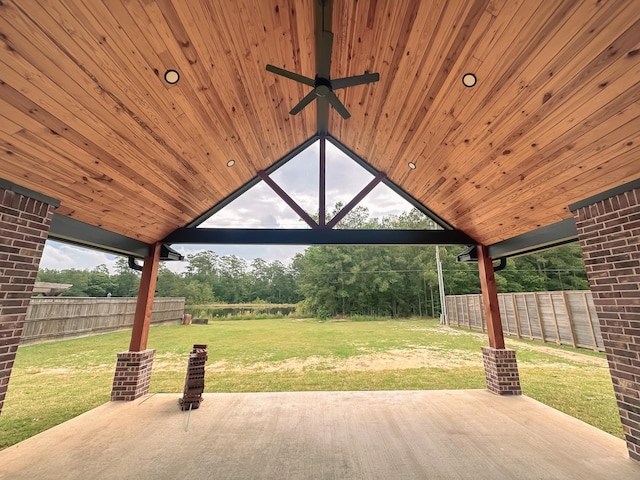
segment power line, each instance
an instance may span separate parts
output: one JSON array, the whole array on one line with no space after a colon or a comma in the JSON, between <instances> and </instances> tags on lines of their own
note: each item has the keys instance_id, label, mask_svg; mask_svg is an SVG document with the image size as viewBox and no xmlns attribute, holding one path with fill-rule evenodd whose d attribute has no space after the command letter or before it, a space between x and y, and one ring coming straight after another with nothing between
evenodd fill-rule
<instances>
[{"instance_id":1,"label":"power line","mask_svg":"<svg viewBox=\"0 0 640 480\"><path fill-rule=\"evenodd\" d=\"M392 273L414 273L419 272L421 273L436 272L436 270L409 269L399 269L397 270L386 270L364 271L349 271L319 272L314 272L313 274L323 275L336 274L348 274ZM544 269L543 273L548 273L555 272L553 273L576 272L583 272L586 270L580 269ZM510 269L508 272L521 273L532 273L539 274L538 270L525 270L527 269L513 270ZM465 272L465 270L447 269L443 269L443 272ZM475 273L474 271L466 270L469 273ZM499 275L499 272L495 273Z\"/></svg>"}]
</instances>

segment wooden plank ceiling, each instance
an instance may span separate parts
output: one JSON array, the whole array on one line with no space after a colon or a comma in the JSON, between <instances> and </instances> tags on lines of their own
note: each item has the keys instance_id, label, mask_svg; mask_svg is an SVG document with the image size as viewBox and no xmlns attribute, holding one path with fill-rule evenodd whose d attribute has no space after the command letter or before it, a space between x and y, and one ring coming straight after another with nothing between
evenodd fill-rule
<instances>
[{"instance_id":1,"label":"wooden plank ceiling","mask_svg":"<svg viewBox=\"0 0 640 480\"><path fill-rule=\"evenodd\" d=\"M317 132L315 102L295 117L287 113L310 89L264 70L268 63L312 77L315 73L314 0L1 0L0 13L0 177L61 200L59 213L151 244L200 215ZM442 218L486 245L571 217L566 205L640 177L640 2L635 0L587 1L478 0L462 1L334 0L332 23L334 35L332 78L380 71L380 82L336 91L353 116L346 121L331 109L329 132ZM178 85L164 83L162 74L172 67L181 73ZM466 89L460 79L465 72L476 73L478 85Z\"/></svg>"}]
</instances>

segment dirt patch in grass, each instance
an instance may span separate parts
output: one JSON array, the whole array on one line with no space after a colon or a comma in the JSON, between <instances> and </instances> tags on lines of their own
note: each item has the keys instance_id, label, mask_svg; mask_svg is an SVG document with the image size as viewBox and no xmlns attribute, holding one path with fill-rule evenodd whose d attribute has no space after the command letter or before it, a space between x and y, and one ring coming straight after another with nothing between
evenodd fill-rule
<instances>
[{"instance_id":1,"label":"dirt patch in grass","mask_svg":"<svg viewBox=\"0 0 640 480\"><path fill-rule=\"evenodd\" d=\"M447 369L470 366L477 367L482 367L482 357L481 352L470 352L462 350L446 349L435 347L416 347L405 349L392 349L385 352L381 352L357 355L345 359L336 357L315 355L304 358L291 358L280 361L261 361L246 365L242 365L224 361L209 362L206 367L207 372L218 373L228 372L245 373L260 372L271 373L275 372L336 371L371 371L398 370L422 368L432 368ZM173 355L164 355L154 361L154 369L163 370L176 370L180 371L186 369L186 360Z\"/></svg>"},{"instance_id":2,"label":"dirt patch in grass","mask_svg":"<svg viewBox=\"0 0 640 480\"><path fill-rule=\"evenodd\" d=\"M609 367L606 358L597 357L582 353L546 346L542 343L536 344L532 344L511 338L505 338L506 348L511 348L517 351L524 350L533 351L553 356L576 363L592 365L602 367ZM444 326L430 327L422 329L415 329L413 330L432 331L442 334L457 336L473 337L487 342L487 334L475 331L461 330ZM551 366L551 363L545 363L546 366Z\"/></svg>"},{"instance_id":3,"label":"dirt patch in grass","mask_svg":"<svg viewBox=\"0 0 640 480\"><path fill-rule=\"evenodd\" d=\"M365 353L345 358L315 355L303 358L290 358L279 361L263 360L247 364L225 361L209 361L205 369L211 373L262 373L323 371L330 372L356 372L428 368L449 369L463 367L482 367L483 363L481 350L473 351L434 346L409 345L409 348L391 349L384 352ZM569 369L587 367L607 367L606 359L540 345L536 345L511 339L507 341L508 347L520 351L530 351L542 353L551 356L545 362L535 362L535 367L546 367L560 369ZM163 370L182 371L186 369L187 356L171 353L157 356L154 363L154 369ZM412 331L433 332L446 335L466 337L472 336L485 342L486 334L458 330L444 326L412 329ZM526 367L528 362L521 362L521 367ZM559 359L554 363L553 358Z\"/></svg>"},{"instance_id":4,"label":"dirt patch in grass","mask_svg":"<svg viewBox=\"0 0 640 480\"><path fill-rule=\"evenodd\" d=\"M591 356L576 352L568 351L542 345L533 345L513 339L506 341L508 347L517 351L520 350L525 350L534 351L561 358L577 363L592 365L605 368L609 366L606 358L602 358Z\"/></svg>"},{"instance_id":5,"label":"dirt patch in grass","mask_svg":"<svg viewBox=\"0 0 640 480\"><path fill-rule=\"evenodd\" d=\"M447 369L466 366L482 366L482 358L480 352L476 354L460 350L443 350L435 348L422 347L411 349L395 349L384 352L359 355L344 359L332 357L311 356L303 359L299 358L293 358L275 362L257 362L250 365L235 365L222 361L207 365L206 369L210 372L236 372L240 373L257 372L278 372L291 371L295 372L314 371L370 371L397 370L421 368L436 368Z\"/></svg>"}]
</instances>

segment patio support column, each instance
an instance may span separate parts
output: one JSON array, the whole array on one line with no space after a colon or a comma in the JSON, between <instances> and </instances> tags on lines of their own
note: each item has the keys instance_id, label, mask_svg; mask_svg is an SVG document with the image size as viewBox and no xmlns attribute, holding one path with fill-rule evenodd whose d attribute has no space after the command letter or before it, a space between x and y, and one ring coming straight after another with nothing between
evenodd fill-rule
<instances>
[{"instance_id":1,"label":"patio support column","mask_svg":"<svg viewBox=\"0 0 640 480\"><path fill-rule=\"evenodd\" d=\"M161 247L159 242L150 247L149 255L145 257L140 284L129 351L118 353L111 395L111 401L119 400L128 401L134 400L148 393L155 349L147 349L147 343L158 272Z\"/></svg>"},{"instance_id":2,"label":"patio support column","mask_svg":"<svg viewBox=\"0 0 640 480\"><path fill-rule=\"evenodd\" d=\"M488 248L483 245L477 245L479 272L489 340L489 347L482 347L487 389L492 392L501 395L518 395L522 393L520 383L515 350L505 348L504 338L498 301L497 290L492 259L488 255Z\"/></svg>"},{"instance_id":3,"label":"patio support column","mask_svg":"<svg viewBox=\"0 0 640 480\"><path fill-rule=\"evenodd\" d=\"M55 200L49 201L36 194L34 198L24 189L0 180L0 244L0 413L2 409L19 343L22 335L27 310L31 297L43 250L48 234L54 210L58 204Z\"/></svg>"},{"instance_id":4,"label":"patio support column","mask_svg":"<svg viewBox=\"0 0 640 480\"><path fill-rule=\"evenodd\" d=\"M626 439L629 456L640 462L640 193L639 180L606 194L569 206L573 212L590 287L599 321L615 394Z\"/></svg>"}]
</instances>

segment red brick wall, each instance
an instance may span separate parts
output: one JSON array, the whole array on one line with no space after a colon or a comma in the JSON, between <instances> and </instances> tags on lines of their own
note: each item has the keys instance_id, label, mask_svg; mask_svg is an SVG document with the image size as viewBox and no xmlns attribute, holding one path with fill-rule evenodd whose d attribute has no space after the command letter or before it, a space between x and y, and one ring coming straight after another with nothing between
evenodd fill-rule
<instances>
[{"instance_id":1,"label":"red brick wall","mask_svg":"<svg viewBox=\"0 0 640 480\"><path fill-rule=\"evenodd\" d=\"M12 368L17 350L27 309L36 277L45 241L46 241L54 209L51 205L8 190L0 189L0 413L2 408L7 391Z\"/></svg>"},{"instance_id":2,"label":"red brick wall","mask_svg":"<svg viewBox=\"0 0 640 480\"><path fill-rule=\"evenodd\" d=\"M578 209L574 213L575 219L588 277L601 327L602 335L609 364L615 393L624 429L630 456L640 461L640 188L629 191Z\"/></svg>"}]
</instances>

